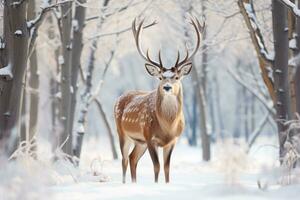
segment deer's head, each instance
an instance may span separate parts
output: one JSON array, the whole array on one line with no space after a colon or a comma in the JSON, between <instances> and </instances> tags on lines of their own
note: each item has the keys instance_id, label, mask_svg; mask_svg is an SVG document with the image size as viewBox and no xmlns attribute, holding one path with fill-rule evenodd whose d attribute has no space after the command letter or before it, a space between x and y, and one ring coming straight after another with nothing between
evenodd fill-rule
<instances>
[{"instance_id":1,"label":"deer's head","mask_svg":"<svg viewBox=\"0 0 300 200\"><path fill-rule=\"evenodd\" d=\"M141 30L144 28L143 25L144 20L139 23L137 27L136 22L136 18L132 24L132 29L138 51L142 57L146 61L145 66L147 71L150 75L159 79L160 81L159 86L159 90L161 94L167 94L165 95L172 94L176 95L179 93L181 85L181 78L189 74L192 68L192 58L196 53L200 46L200 32L204 31L205 24L201 26L197 18L191 19L191 23L195 30L197 38L196 46L190 55L186 46L186 56L180 61L180 52L178 52L175 64L172 68L165 68L162 63L161 53L159 50L158 56L159 62L153 61L150 57L148 49L146 54L143 52L140 41L139 42ZM157 24L155 22L150 25ZM145 26L148 27L150 26Z\"/></svg>"}]
</instances>

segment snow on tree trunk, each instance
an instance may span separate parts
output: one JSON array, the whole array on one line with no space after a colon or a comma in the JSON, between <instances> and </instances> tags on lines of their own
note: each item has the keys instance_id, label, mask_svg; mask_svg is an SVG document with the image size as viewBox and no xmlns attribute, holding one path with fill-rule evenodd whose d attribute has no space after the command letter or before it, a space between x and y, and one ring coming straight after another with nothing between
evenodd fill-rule
<instances>
[{"instance_id":1,"label":"snow on tree trunk","mask_svg":"<svg viewBox=\"0 0 300 200\"><path fill-rule=\"evenodd\" d=\"M76 99L78 86L77 85L78 75L81 64L81 57L83 45L82 36L83 38L83 33L85 18L85 13L86 7L77 5L75 9L75 15L73 21L73 41L72 62L72 67L71 82L71 86L73 89L73 91L71 95L71 106L70 111L71 109L70 118L70 132L73 136L74 123L74 119L76 107ZM78 0L79 3L86 3L86 0Z\"/></svg>"},{"instance_id":2,"label":"snow on tree trunk","mask_svg":"<svg viewBox=\"0 0 300 200\"><path fill-rule=\"evenodd\" d=\"M90 53L88 58L88 62L87 75L85 83L85 89L81 97L80 110L76 128L75 143L73 146L73 150L74 154L77 158L80 158L84 134L86 133L86 121L88 109L90 103L92 84L93 72L95 60L95 55L97 48L98 39L97 37L93 39L92 44L90 49ZM104 21L105 20L103 16L100 16L99 21L97 27L97 31L101 30L102 25ZM107 6L109 2L109 0L107 0L103 2L103 7Z\"/></svg>"}]
</instances>

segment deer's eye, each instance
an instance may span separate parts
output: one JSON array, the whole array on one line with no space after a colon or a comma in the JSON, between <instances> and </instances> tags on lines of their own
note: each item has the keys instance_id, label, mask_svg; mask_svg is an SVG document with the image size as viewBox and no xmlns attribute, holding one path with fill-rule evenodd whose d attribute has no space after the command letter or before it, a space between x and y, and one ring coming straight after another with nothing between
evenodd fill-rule
<instances>
[{"instance_id":1,"label":"deer's eye","mask_svg":"<svg viewBox=\"0 0 300 200\"><path fill-rule=\"evenodd\" d=\"M176 76L175 79L178 80L179 80L179 77Z\"/></svg>"}]
</instances>

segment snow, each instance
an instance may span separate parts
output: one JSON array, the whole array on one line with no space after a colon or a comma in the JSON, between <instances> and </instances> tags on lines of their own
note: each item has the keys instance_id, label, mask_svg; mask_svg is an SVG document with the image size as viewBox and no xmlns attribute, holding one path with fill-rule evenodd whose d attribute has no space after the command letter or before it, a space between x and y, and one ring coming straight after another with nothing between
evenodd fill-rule
<instances>
[{"instance_id":1,"label":"snow","mask_svg":"<svg viewBox=\"0 0 300 200\"><path fill-rule=\"evenodd\" d=\"M166 78L170 78L174 77L175 73L174 73L170 70L165 71L162 75L162 76Z\"/></svg>"},{"instance_id":2,"label":"snow","mask_svg":"<svg viewBox=\"0 0 300 200\"><path fill-rule=\"evenodd\" d=\"M2 41L0 43L0 49L2 49L0 50L5 49L6 44L4 43L6 42Z\"/></svg>"},{"instance_id":3,"label":"snow","mask_svg":"<svg viewBox=\"0 0 300 200\"><path fill-rule=\"evenodd\" d=\"M296 4L291 2L290 0L281 0L281 2L282 2L290 8L296 16L300 17L300 10L298 9Z\"/></svg>"},{"instance_id":4,"label":"snow","mask_svg":"<svg viewBox=\"0 0 300 200\"><path fill-rule=\"evenodd\" d=\"M17 36L21 36L23 34L22 30L17 30L13 33Z\"/></svg>"},{"instance_id":5,"label":"snow","mask_svg":"<svg viewBox=\"0 0 300 200\"><path fill-rule=\"evenodd\" d=\"M58 60L59 65L63 65L65 61L64 62L64 57L61 55L59 55Z\"/></svg>"},{"instance_id":6,"label":"snow","mask_svg":"<svg viewBox=\"0 0 300 200\"><path fill-rule=\"evenodd\" d=\"M77 130L78 133L85 133L85 129L83 123L79 123Z\"/></svg>"},{"instance_id":7,"label":"snow","mask_svg":"<svg viewBox=\"0 0 300 200\"><path fill-rule=\"evenodd\" d=\"M55 95L56 98L61 99L62 97L62 93L61 92L57 92Z\"/></svg>"},{"instance_id":8,"label":"snow","mask_svg":"<svg viewBox=\"0 0 300 200\"><path fill-rule=\"evenodd\" d=\"M8 64L8 65L2 68L0 68L0 77L7 77L5 78L11 80L13 77L12 71L11 64Z\"/></svg>"},{"instance_id":9,"label":"snow","mask_svg":"<svg viewBox=\"0 0 300 200\"><path fill-rule=\"evenodd\" d=\"M283 172L278 168L277 153L278 149L271 146L278 143L275 136L270 138L260 138L258 144L254 145L249 154L245 154L245 145L241 142L233 141L227 141L213 145L213 151L214 159L210 162L202 162L200 147L189 147L184 140L180 140L173 153L171 163L171 183L164 184L163 170L161 170L159 184L153 183L153 169L150 157L147 152L139 163L137 170L137 184L130 183L130 173L128 168L126 185L121 183L121 160L113 161L107 145L101 148L97 139L93 138L87 139L83 149L80 169L75 168L65 160L59 160L55 163L50 162L50 148L47 142L43 140L39 150L39 160L34 160L24 156L19 156L15 162L8 163L4 159L0 159L2 169L0 173L0 192L2 200L23 199L45 199L62 200L66 199L75 200L83 199L87 200L100 199L129 199L133 200L144 199L193 199L197 198L206 199L231 199L255 200L264 199L284 199L288 198L297 199L300 193L300 186L295 183L285 186L277 183L284 179ZM258 189L258 182L266 189ZM159 159L162 160L162 154Z\"/></svg>"},{"instance_id":10,"label":"snow","mask_svg":"<svg viewBox=\"0 0 300 200\"><path fill-rule=\"evenodd\" d=\"M296 39L294 38L292 38L289 42L289 48L293 49L297 49L296 43Z\"/></svg>"},{"instance_id":11,"label":"snow","mask_svg":"<svg viewBox=\"0 0 300 200\"><path fill-rule=\"evenodd\" d=\"M78 20L74 19L72 21L72 25L74 29L74 31L78 31L79 27L79 25Z\"/></svg>"}]
</instances>

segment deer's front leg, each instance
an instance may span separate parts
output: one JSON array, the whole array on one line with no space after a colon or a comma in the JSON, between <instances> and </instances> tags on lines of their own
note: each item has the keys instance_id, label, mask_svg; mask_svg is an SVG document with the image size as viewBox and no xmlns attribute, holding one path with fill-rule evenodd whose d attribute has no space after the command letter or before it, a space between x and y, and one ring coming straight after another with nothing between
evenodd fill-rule
<instances>
[{"instance_id":1,"label":"deer's front leg","mask_svg":"<svg viewBox=\"0 0 300 200\"><path fill-rule=\"evenodd\" d=\"M155 180L156 184L158 181L158 177L160 169L160 165L158 156L157 145L152 142L148 142L147 144L148 148L148 150L150 154L153 164L154 168Z\"/></svg>"},{"instance_id":2,"label":"deer's front leg","mask_svg":"<svg viewBox=\"0 0 300 200\"><path fill-rule=\"evenodd\" d=\"M165 181L167 183L169 183L169 179L170 165L170 161L172 152L174 148L175 144L171 144L169 145L165 147L164 147L163 151L164 165Z\"/></svg>"}]
</instances>

